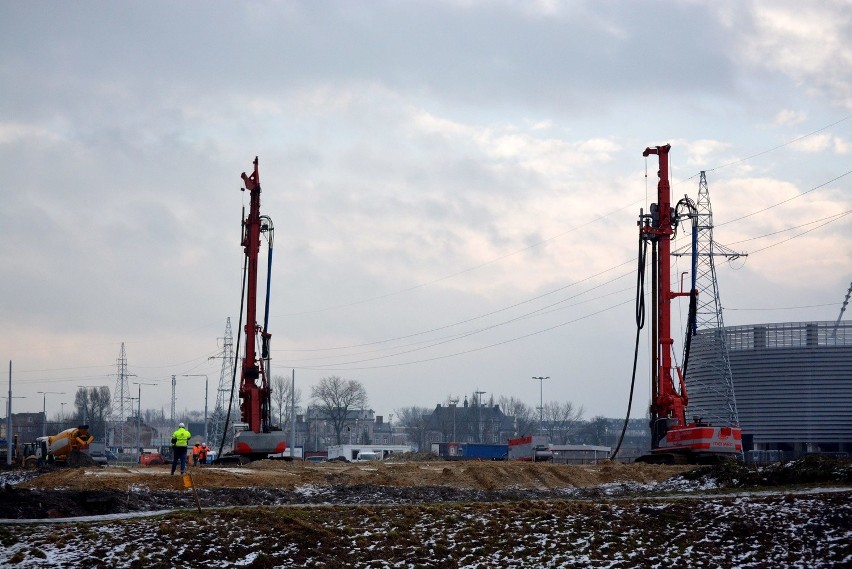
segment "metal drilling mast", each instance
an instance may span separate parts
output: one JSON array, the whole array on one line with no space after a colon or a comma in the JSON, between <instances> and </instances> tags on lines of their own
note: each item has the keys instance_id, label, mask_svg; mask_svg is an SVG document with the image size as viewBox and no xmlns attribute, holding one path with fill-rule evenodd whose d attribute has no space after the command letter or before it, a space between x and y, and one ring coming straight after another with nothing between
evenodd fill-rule
<instances>
[{"instance_id":1,"label":"metal drilling mast","mask_svg":"<svg viewBox=\"0 0 852 569\"><path fill-rule=\"evenodd\" d=\"M241 174L246 189L250 195L249 213L243 221L243 235L242 242L245 258L245 347L242 361L239 391L241 418L246 429L235 433L233 452L247 460L265 458L270 454L283 453L286 447L283 431L271 427L271 390L269 374L269 342L271 335L268 331L268 322L272 251L272 226L270 218L260 215L260 200L261 188L257 156L253 162L254 167L252 175ZM257 322L258 294L258 260L262 233L266 234L269 244L265 314L263 327ZM261 355L257 353L259 343L261 347Z\"/></svg>"},{"instance_id":2,"label":"metal drilling mast","mask_svg":"<svg viewBox=\"0 0 852 569\"><path fill-rule=\"evenodd\" d=\"M676 221L670 199L670 187L668 179L668 153L671 145L646 148L642 156L658 155L659 159L658 203L651 205L650 216L644 219L644 224L640 226L640 235L652 244L652 259L656 260L652 296L653 300L652 313L655 317L656 335L654 350L652 357L656 377L653 383L653 398L651 404L652 421L655 429L660 428L663 435L665 431L658 423L658 419L675 419L680 426L686 425L685 410L688 400L680 369L672 366L672 347L674 342L671 336L671 300L678 296L685 296L690 293L677 292L670 291L671 279L671 240L674 233ZM680 390L675 390L673 371L677 373Z\"/></svg>"},{"instance_id":3,"label":"metal drilling mast","mask_svg":"<svg viewBox=\"0 0 852 569\"><path fill-rule=\"evenodd\" d=\"M648 244L652 249L652 354L652 397L650 410L652 440L650 454L639 459L650 462L696 462L734 456L742 451L742 434L739 428L728 426L716 426L697 418L687 423L686 409L689 402L683 369L673 364L673 340L671 332L671 301L677 297L688 296L692 299L690 310L690 323L694 322L697 292L695 282L696 246L693 253L693 281L691 291L671 291L671 243L680 220L676 209L671 206L668 157L670 145L645 148L643 156L657 155L659 160L657 203L652 203L648 214L640 213L639 221L641 250ZM696 226L697 208L687 200L681 200L691 211L684 219L693 219L693 244L696 240ZM640 260L645 255L640 252Z\"/></svg>"}]
</instances>

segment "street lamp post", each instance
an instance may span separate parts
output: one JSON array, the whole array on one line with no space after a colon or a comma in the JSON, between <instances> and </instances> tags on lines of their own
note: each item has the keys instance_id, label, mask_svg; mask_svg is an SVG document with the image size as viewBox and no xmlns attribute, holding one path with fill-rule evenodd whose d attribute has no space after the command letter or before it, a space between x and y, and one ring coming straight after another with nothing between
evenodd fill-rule
<instances>
[{"instance_id":1,"label":"street lamp post","mask_svg":"<svg viewBox=\"0 0 852 569\"><path fill-rule=\"evenodd\" d=\"M204 435L205 445L208 441L208 384L209 380L207 374L182 374L183 377L205 377L205 390L204 413Z\"/></svg>"},{"instance_id":2,"label":"street lamp post","mask_svg":"<svg viewBox=\"0 0 852 569\"><path fill-rule=\"evenodd\" d=\"M315 408L314 412L315 434L315 445L314 450L318 452L319 450L319 415L317 410Z\"/></svg>"},{"instance_id":3,"label":"street lamp post","mask_svg":"<svg viewBox=\"0 0 852 569\"><path fill-rule=\"evenodd\" d=\"M60 421L62 424L63 427L64 425L64 406L66 403L67 402L62 402L60 403L61 407Z\"/></svg>"},{"instance_id":4,"label":"street lamp post","mask_svg":"<svg viewBox=\"0 0 852 569\"><path fill-rule=\"evenodd\" d=\"M481 410L481 396L486 392L482 391L474 391L477 396L477 442L483 442L482 439Z\"/></svg>"},{"instance_id":5,"label":"street lamp post","mask_svg":"<svg viewBox=\"0 0 852 569\"><path fill-rule=\"evenodd\" d=\"M458 398L454 399L451 399L450 402L453 407L453 423L452 438L452 442L456 442L456 409L458 401Z\"/></svg>"},{"instance_id":6,"label":"street lamp post","mask_svg":"<svg viewBox=\"0 0 852 569\"><path fill-rule=\"evenodd\" d=\"M7 403L6 407L7 413L6 425L7 439L7 466L12 464L13 448L13 443L14 439L12 421L12 406L11 399L22 399L27 397L25 396L11 396L11 389L9 398L3 396L3 399L7 399Z\"/></svg>"},{"instance_id":7,"label":"street lamp post","mask_svg":"<svg viewBox=\"0 0 852 569\"><path fill-rule=\"evenodd\" d=\"M137 461L138 463L141 462L141 454L138 450L139 444L139 430L140 426L138 417L137 415L136 429ZM121 437L121 441L123 449L123 452L127 452L129 445L126 444L126 438L124 430L122 429ZM138 401L140 398L127 397L126 399L130 401L130 408L132 413L133 401Z\"/></svg>"},{"instance_id":8,"label":"street lamp post","mask_svg":"<svg viewBox=\"0 0 852 569\"><path fill-rule=\"evenodd\" d=\"M540 413L539 428L540 431L542 429L543 421L543 380L549 379L549 376L535 376L531 378L540 381L540 404L539 409Z\"/></svg>"},{"instance_id":9,"label":"street lamp post","mask_svg":"<svg viewBox=\"0 0 852 569\"><path fill-rule=\"evenodd\" d=\"M64 392L39 391L36 392L43 395L43 429L42 436L47 436L46 427L47 418L46 417L46 394L64 394Z\"/></svg>"}]
</instances>

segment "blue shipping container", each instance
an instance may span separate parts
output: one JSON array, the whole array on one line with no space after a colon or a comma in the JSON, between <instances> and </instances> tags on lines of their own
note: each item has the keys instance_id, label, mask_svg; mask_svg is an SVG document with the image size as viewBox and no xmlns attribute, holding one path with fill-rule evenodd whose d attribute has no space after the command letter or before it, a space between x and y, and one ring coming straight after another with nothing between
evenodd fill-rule
<instances>
[{"instance_id":1,"label":"blue shipping container","mask_svg":"<svg viewBox=\"0 0 852 569\"><path fill-rule=\"evenodd\" d=\"M508 452L508 444L462 443L440 443L439 448L439 455L443 458L449 460L506 460Z\"/></svg>"}]
</instances>

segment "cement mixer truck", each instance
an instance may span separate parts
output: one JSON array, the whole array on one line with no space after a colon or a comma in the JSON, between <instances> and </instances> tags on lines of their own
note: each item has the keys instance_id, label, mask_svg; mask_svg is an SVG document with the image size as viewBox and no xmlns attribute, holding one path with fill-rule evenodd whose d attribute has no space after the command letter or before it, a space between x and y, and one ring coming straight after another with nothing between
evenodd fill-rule
<instances>
[{"instance_id":1,"label":"cement mixer truck","mask_svg":"<svg viewBox=\"0 0 852 569\"><path fill-rule=\"evenodd\" d=\"M34 454L39 463L55 463L74 467L91 466L106 462L106 458L93 455L93 446L94 437L88 431L88 425L83 425L65 430L56 435L37 438L34 450ZM99 458L103 458L102 462Z\"/></svg>"}]
</instances>

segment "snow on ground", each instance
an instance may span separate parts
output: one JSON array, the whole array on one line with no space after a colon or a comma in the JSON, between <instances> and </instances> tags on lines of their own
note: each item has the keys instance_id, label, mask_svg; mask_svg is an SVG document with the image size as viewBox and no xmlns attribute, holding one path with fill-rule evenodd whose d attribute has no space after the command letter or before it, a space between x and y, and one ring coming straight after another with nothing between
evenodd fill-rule
<instances>
[{"instance_id":1,"label":"snow on ground","mask_svg":"<svg viewBox=\"0 0 852 569\"><path fill-rule=\"evenodd\" d=\"M251 506L246 495L246 506L217 507L210 493L201 513L191 509L46 520L0 520L0 567L203 567L207 568L244 567L465 568L590 567L613 568L648 567L827 568L852 566L852 493L847 472L826 487L806 481L798 485L740 487L738 482L724 481L725 469L712 475L677 476L660 483L612 482L584 488L568 487L545 494L533 489L511 488L511 499L501 499L499 494L448 501L376 501L375 488L367 486L347 506L335 498L337 489L313 484L298 485L293 493L302 498L291 505ZM17 495L13 488L35 474L16 471L0 473L0 483L9 497ZM130 485L126 493L148 491L146 487ZM329 505L308 505L319 500ZM416 493L427 488L408 488Z\"/></svg>"},{"instance_id":2,"label":"snow on ground","mask_svg":"<svg viewBox=\"0 0 852 569\"><path fill-rule=\"evenodd\" d=\"M852 565L852 490L821 493L729 496L721 495L676 499L650 498L426 504L417 505L237 508L161 514L153 517L118 520L103 518L94 521L0 526L0 565L23 567L250 567L437 567L460 568L491 567L731 567L748 568L779 567L842 567Z\"/></svg>"}]
</instances>

